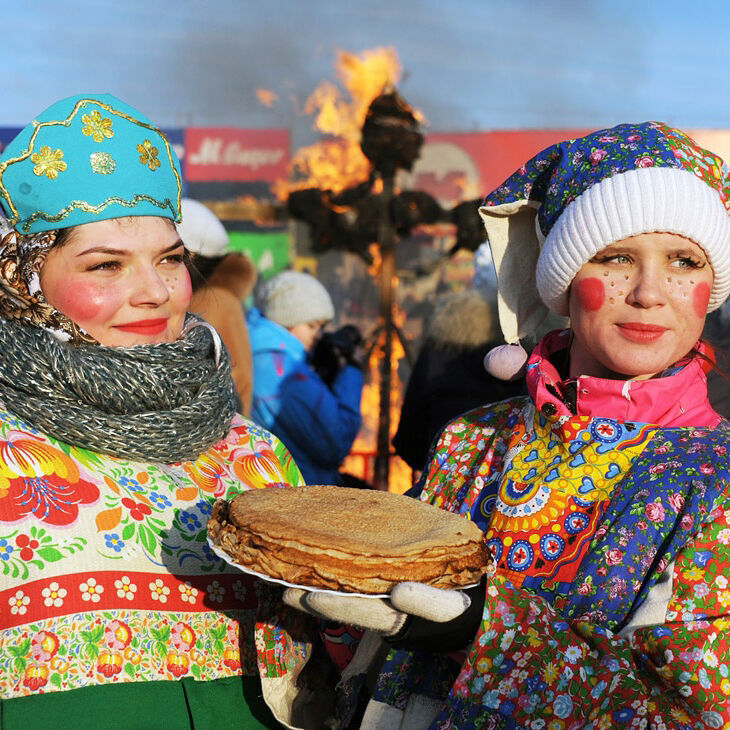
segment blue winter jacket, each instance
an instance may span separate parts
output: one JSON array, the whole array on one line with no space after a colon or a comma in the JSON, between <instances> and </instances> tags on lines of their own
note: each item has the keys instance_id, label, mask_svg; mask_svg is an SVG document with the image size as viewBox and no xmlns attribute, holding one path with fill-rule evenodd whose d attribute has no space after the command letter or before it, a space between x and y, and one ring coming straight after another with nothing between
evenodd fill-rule
<instances>
[{"instance_id":1,"label":"blue winter jacket","mask_svg":"<svg viewBox=\"0 0 730 730\"><path fill-rule=\"evenodd\" d=\"M358 368L348 365L341 370L330 389L308 363L306 350L301 342L284 328L264 317L257 308L252 308L246 316L253 357L253 397L251 418L280 438L290 451L306 482L310 484L339 484L338 468L350 450L361 425L360 402L364 379L362 373Z\"/></svg>"}]
</instances>

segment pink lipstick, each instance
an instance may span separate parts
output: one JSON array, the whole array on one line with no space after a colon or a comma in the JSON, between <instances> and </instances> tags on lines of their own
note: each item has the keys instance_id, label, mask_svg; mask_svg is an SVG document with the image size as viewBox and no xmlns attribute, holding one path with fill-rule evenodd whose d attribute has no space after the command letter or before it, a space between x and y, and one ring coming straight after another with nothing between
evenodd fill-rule
<instances>
[{"instance_id":1,"label":"pink lipstick","mask_svg":"<svg viewBox=\"0 0 730 730\"><path fill-rule=\"evenodd\" d=\"M616 324L621 333L626 339L639 343L649 343L658 340L667 330L667 328L656 325L634 322Z\"/></svg>"}]
</instances>

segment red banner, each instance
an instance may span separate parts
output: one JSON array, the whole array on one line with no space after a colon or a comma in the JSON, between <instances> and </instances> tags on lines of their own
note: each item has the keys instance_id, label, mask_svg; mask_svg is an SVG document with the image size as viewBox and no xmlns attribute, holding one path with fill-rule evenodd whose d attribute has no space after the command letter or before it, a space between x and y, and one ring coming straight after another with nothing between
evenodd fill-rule
<instances>
[{"instance_id":1,"label":"red banner","mask_svg":"<svg viewBox=\"0 0 730 730\"><path fill-rule=\"evenodd\" d=\"M461 200L482 198L496 188L524 163L543 149L559 141L584 136L595 129L565 129L515 130L502 130L483 132L451 133L428 133L419 159L403 184L404 188L427 191L443 204L453 204ZM701 145L721 156L726 162L730 163L730 130L713 130L691 129L686 131Z\"/></svg>"},{"instance_id":2,"label":"red banner","mask_svg":"<svg viewBox=\"0 0 730 730\"><path fill-rule=\"evenodd\" d=\"M280 129L260 130L233 128L187 128L184 133L185 155L185 176L188 181L195 182L225 181L242 182L264 181L269 182L286 178L288 174L289 152L289 131Z\"/></svg>"},{"instance_id":3,"label":"red banner","mask_svg":"<svg viewBox=\"0 0 730 730\"><path fill-rule=\"evenodd\" d=\"M428 133L419 159L402 187L429 192L444 205L451 205L466 199L482 198L498 186L521 165L545 147L562 140L587 134L591 129L561 129L557 130L513 130L465 133Z\"/></svg>"}]
</instances>

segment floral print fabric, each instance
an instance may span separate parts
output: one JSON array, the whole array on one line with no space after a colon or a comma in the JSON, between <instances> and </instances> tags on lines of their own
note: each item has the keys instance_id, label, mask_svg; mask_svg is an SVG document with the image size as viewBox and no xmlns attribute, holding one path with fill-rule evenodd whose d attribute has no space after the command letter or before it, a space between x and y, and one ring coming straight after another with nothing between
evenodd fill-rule
<instances>
[{"instance_id":1,"label":"floral print fabric","mask_svg":"<svg viewBox=\"0 0 730 730\"><path fill-rule=\"evenodd\" d=\"M725 422L715 429L672 428L586 417L545 417L526 398L472 411L446 427L435 449L421 498L475 520L482 526L498 561L497 573L488 583L482 623L476 637L455 669L444 656L427 661L412 652L392 651L382 668L375 699L403 709L414 692L445 700L432 728L582 728L647 727L660 728L720 728L730 726L730 647L726 632L730 624L730 468L726 457L730 428ZM643 622L641 610L657 602L657 591L668 584L671 595Z\"/></svg>"},{"instance_id":2,"label":"floral print fabric","mask_svg":"<svg viewBox=\"0 0 730 730\"><path fill-rule=\"evenodd\" d=\"M0 413L0 660L0 698L7 699L33 693L63 690L108 682L172 679L187 676L204 680L239 674L255 674L259 664L265 676L280 676L304 657L307 647L278 630L273 611L263 618L260 605L267 600L264 584L228 566L213 554L206 541L206 525L214 498L230 498L243 489L302 484L301 475L285 449L272 434L237 416L227 437L192 462L168 465L133 462L73 447L36 432L3 409Z\"/></svg>"},{"instance_id":3,"label":"floral print fabric","mask_svg":"<svg viewBox=\"0 0 730 730\"><path fill-rule=\"evenodd\" d=\"M529 200L541 203L538 213L538 222L545 237L567 206L592 186L611 176L635 169L650 167L668 167L688 170L699 177L717 192L726 208L730 211L730 180L726 173L722 159L713 153L700 147L689 137L680 131L658 122L647 122L639 124L622 124L612 128L598 131L581 138L563 141L545 149L522 166L483 201L485 206L496 206L521 200Z\"/></svg>"}]
</instances>

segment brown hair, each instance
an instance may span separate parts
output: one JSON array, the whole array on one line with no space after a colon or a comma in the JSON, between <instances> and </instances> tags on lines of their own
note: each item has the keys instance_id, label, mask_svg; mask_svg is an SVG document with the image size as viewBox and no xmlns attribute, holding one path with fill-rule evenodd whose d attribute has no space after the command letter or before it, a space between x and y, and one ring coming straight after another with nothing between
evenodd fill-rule
<instances>
[{"instance_id":1,"label":"brown hair","mask_svg":"<svg viewBox=\"0 0 730 730\"><path fill-rule=\"evenodd\" d=\"M185 248L185 262L190 275L193 292L194 292L203 286L225 256L215 257L209 257L194 253Z\"/></svg>"},{"instance_id":2,"label":"brown hair","mask_svg":"<svg viewBox=\"0 0 730 730\"><path fill-rule=\"evenodd\" d=\"M715 358L709 356L701 352L695 347L693 347L688 354L691 356L697 356L711 367L711 369L717 372L726 382L730 383L730 374L726 373L724 369L719 366ZM714 355L715 348L709 343L702 341L707 347Z\"/></svg>"}]
</instances>

